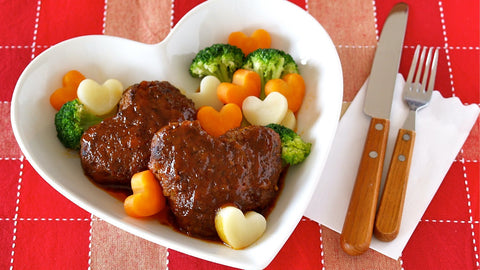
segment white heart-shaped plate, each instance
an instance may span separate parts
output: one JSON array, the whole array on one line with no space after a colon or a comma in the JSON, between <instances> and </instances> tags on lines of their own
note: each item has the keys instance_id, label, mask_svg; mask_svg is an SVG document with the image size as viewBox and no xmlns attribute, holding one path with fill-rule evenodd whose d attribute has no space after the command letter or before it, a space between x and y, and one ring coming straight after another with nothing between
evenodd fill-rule
<instances>
[{"instance_id":1,"label":"white heart-shaped plate","mask_svg":"<svg viewBox=\"0 0 480 270\"><path fill-rule=\"evenodd\" d=\"M14 134L25 156L39 174L52 186L71 201L100 218L122 229L148 240L190 255L218 263L240 268L264 268L270 263L294 230L309 202L321 175L338 124L343 94L343 81L341 65L335 47L324 28L304 10L287 1L269 0L210 0L196 7L181 19L165 40L157 44L146 44L111 36L96 35L79 37L62 42L48 49L36 57L26 68L20 77L15 88L11 105L11 118ZM306 83L306 94L304 103L298 114L298 131L304 139L313 143L312 152L305 162L289 169L283 188L273 209L267 218L267 231L257 242L244 250L234 250L222 244L199 240L185 235L152 219L137 219L126 216L121 202L93 184L85 177L78 157L69 153L58 141L54 125L54 110L49 103L49 95L60 86L62 76L69 70L75 69L81 71L86 77L102 82L110 78L116 78L126 86L145 80L166 80L186 91L195 91L200 81L189 76L188 67L197 51L215 43L227 42L229 32L238 31L249 33L259 28L267 29L272 35L272 47L289 52L297 62Z\"/></svg>"}]
</instances>

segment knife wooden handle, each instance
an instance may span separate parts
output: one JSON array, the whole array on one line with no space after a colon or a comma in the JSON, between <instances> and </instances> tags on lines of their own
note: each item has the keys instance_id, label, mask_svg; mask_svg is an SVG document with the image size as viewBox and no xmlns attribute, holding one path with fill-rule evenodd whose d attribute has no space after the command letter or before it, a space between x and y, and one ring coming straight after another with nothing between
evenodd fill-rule
<instances>
[{"instance_id":1,"label":"knife wooden handle","mask_svg":"<svg viewBox=\"0 0 480 270\"><path fill-rule=\"evenodd\" d=\"M377 215L375 223L374 234L377 239L384 241L392 241L398 234L401 222L405 197L415 138L415 132L410 130L400 129L396 141L390 165L385 182L384 189Z\"/></svg>"},{"instance_id":2,"label":"knife wooden handle","mask_svg":"<svg viewBox=\"0 0 480 270\"><path fill-rule=\"evenodd\" d=\"M351 255L359 255L368 250L373 232L374 222L383 167L390 122L386 119L372 118L369 128L354 187L345 219L340 239L342 249L347 253Z\"/></svg>"}]
</instances>

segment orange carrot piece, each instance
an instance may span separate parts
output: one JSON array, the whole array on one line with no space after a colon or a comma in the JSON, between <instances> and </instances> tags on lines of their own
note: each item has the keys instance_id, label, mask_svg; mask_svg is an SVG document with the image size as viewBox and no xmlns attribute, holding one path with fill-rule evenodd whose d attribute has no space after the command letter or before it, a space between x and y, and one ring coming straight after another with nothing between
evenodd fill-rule
<instances>
[{"instance_id":1,"label":"orange carrot piece","mask_svg":"<svg viewBox=\"0 0 480 270\"><path fill-rule=\"evenodd\" d=\"M303 78L301 75L294 73L283 75L282 79L273 79L268 81L265 86L265 94L267 95L273 92L278 92L285 96L288 102L288 108L295 113L299 110L303 102L305 91L306 86Z\"/></svg>"},{"instance_id":2,"label":"orange carrot piece","mask_svg":"<svg viewBox=\"0 0 480 270\"><path fill-rule=\"evenodd\" d=\"M250 37L239 31L233 32L229 35L228 42L230 45L234 45L238 47L243 51L245 55L247 55L257 49L262 48L270 48L271 44L271 36L266 30L262 29L256 29Z\"/></svg>"},{"instance_id":3,"label":"orange carrot piece","mask_svg":"<svg viewBox=\"0 0 480 270\"><path fill-rule=\"evenodd\" d=\"M136 217L145 217L153 215L160 212L166 206L166 200L159 182L150 170L146 170L141 172L137 173L132 176L131 183L133 194L127 197L124 202L124 209L129 216Z\"/></svg>"},{"instance_id":4,"label":"orange carrot piece","mask_svg":"<svg viewBox=\"0 0 480 270\"><path fill-rule=\"evenodd\" d=\"M216 137L222 135L229 130L233 128L240 127L243 117L242 112L239 106L233 103L230 103L223 106L220 112L216 111L213 107L209 106L204 106L199 109L197 114L197 118L200 124L205 131L209 134Z\"/></svg>"},{"instance_id":5,"label":"orange carrot piece","mask_svg":"<svg viewBox=\"0 0 480 270\"><path fill-rule=\"evenodd\" d=\"M234 103L240 107L241 107L244 99L249 96L259 96L261 89L261 81L260 77L256 72L248 70L242 69L238 69L233 75L232 83L221 83L217 88L217 95L220 101L221 101L225 104Z\"/></svg>"},{"instance_id":6,"label":"orange carrot piece","mask_svg":"<svg viewBox=\"0 0 480 270\"><path fill-rule=\"evenodd\" d=\"M73 100L77 97L77 88L81 81L85 79L85 76L78 71L72 70L64 74L62 83L63 87L60 88L53 92L50 97L50 103L57 111L67 102Z\"/></svg>"}]
</instances>

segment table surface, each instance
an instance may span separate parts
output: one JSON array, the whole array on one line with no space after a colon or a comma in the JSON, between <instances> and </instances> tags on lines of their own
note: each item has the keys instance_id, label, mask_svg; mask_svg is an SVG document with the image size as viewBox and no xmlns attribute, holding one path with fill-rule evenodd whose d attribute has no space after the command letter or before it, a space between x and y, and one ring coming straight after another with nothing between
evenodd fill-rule
<instances>
[{"instance_id":1,"label":"table surface","mask_svg":"<svg viewBox=\"0 0 480 270\"><path fill-rule=\"evenodd\" d=\"M23 155L14 138L10 123L10 102L16 81L27 64L44 50L65 39L88 34L102 34L119 36L148 43L160 43L184 14L202 1L172 0L150 1L119 0L91 1L84 0L70 1L39 0L35 1L0 1L0 194L0 269L221 269L227 268L152 243L120 230L83 210L69 201L52 188L37 174ZM394 260L372 250L353 258L342 251L339 244L339 234L313 221L303 218L285 245L267 269L480 269L479 248L479 171L479 122L478 120L399 259ZM464 104L480 104L479 67L479 0L407 1L410 6L409 18L400 71L405 76L416 44L441 48L436 86L444 97L459 97ZM341 60L344 74L344 102L351 101L369 73L379 34L388 12L396 1L335 0L293 0L296 4L305 9L319 21L331 36Z\"/></svg>"}]
</instances>

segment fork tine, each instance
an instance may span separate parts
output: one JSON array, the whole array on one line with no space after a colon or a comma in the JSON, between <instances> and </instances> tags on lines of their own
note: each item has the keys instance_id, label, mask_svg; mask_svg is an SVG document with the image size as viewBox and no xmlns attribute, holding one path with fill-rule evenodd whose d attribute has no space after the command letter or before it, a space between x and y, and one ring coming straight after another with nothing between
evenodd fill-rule
<instances>
[{"instance_id":1,"label":"fork tine","mask_svg":"<svg viewBox=\"0 0 480 270\"><path fill-rule=\"evenodd\" d=\"M438 47L435 51L431 68L430 76L428 85L427 92L432 92L434 87L436 74L437 69L438 57L439 50Z\"/></svg>"},{"instance_id":2,"label":"fork tine","mask_svg":"<svg viewBox=\"0 0 480 270\"><path fill-rule=\"evenodd\" d=\"M426 58L425 68L420 89L421 92L424 92L427 87L427 83L428 75L430 70L429 68L431 63L432 57L433 47L431 47L428 51L427 60Z\"/></svg>"},{"instance_id":3,"label":"fork tine","mask_svg":"<svg viewBox=\"0 0 480 270\"><path fill-rule=\"evenodd\" d=\"M420 58L420 63L419 61L417 72L415 76L415 83L417 86L420 82L420 79L423 67L423 64L425 60L426 47L425 46L422 50L422 52Z\"/></svg>"},{"instance_id":4,"label":"fork tine","mask_svg":"<svg viewBox=\"0 0 480 270\"><path fill-rule=\"evenodd\" d=\"M419 45L417 45L412 61L411 65L407 78L407 83L411 83L413 80L413 76L415 72L417 63L419 56L419 54L421 46Z\"/></svg>"}]
</instances>

